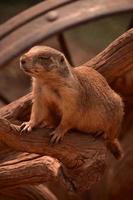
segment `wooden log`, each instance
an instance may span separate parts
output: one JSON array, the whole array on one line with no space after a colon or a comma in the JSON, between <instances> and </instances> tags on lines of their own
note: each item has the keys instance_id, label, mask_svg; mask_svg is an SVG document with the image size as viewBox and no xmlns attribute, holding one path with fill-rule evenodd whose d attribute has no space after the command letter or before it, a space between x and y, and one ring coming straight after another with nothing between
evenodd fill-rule
<instances>
[{"instance_id":1,"label":"wooden log","mask_svg":"<svg viewBox=\"0 0 133 200\"><path fill-rule=\"evenodd\" d=\"M23 186L19 186L15 188L10 188L3 190L0 191L0 198L6 200L6 199L9 200L9 199L12 200L19 200L17 199L22 200L58 200L56 196L43 184L39 184L41 185L33 185L35 186L29 185ZM69 199L65 199L63 200L67 200ZM61 200L60 198L59 200Z\"/></svg>"},{"instance_id":2,"label":"wooden log","mask_svg":"<svg viewBox=\"0 0 133 200\"><path fill-rule=\"evenodd\" d=\"M13 125L8 121L4 119L0 119L0 141L6 144L10 147L18 151L28 152L33 153L37 153L43 155L51 156L61 161L67 168L63 172L68 180L71 180L69 185L74 186L69 189L82 192L81 191L85 190L91 187L92 184L96 182L104 171L105 165L105 155L106 151L102 140L95 140L93 137L86 134L74 132L70 134L67 134L64 140L61 144L55 145L53 146L49 145L49 134L50 130L42 129L38 129L29 134L23 135L21 136L19 132L19 127ZM0 176L1 184L5 186L11 184L13 186L14 182L21 184L25 177L27 181L28 177L26 177L27 172L26 167L26 162L25 167L21 169L24 174L23 178L21 172L19 178L19 175L21 165L22 164L18 165L18 170L13 164L14 176L10 177L12 181L8 180L10 172L11 167L8 169L7 165L4 169L0 167L1 172ZM35 172L33 163L37 167L36 169L39 174L39 169L43 167L41 166L42 160L38 163L38 168L35 163L35 159L32 163L30 159L29 166L32 176ZM7 185L3 183L2 184L3 174L8 183ZM51 173L47 171L47 175L51 177ZM13 179L17 173L17 181L15 178L13 182ZM43 161L44 168L47 167L45 163ZM39 175L36 176L39 182ZM41 172L40 170L40 176L42 176ZM32 170L34 171L32 175ZM36 183L38 181L35 179ZM20 178L21 180L19 183ZM32 168L33 164L33 170Z\"/></svg>"},{"instance_id":3,"label":"wooden log","mask_svg":"<svg viewBox=\"0 0 133 200\"><path fill-rule=\"evenodd\" d=\"M47 183L51 181L55 182L60 178L59 174L62 173L61 170L61 165L57 160L47 156L43 156L37 155L33 157L33 156L28 155L27 158L27 159L15 162L16 161L10 162L10 161L2 163L0 166L0 181L1 179L0 185L0 189L4 189L6 186L6 188L15 187L19 185L29 184L42 183L42 182ZM25 156L24 156L25 158L27 157Z\"/></svg>"},{"instance_id":4,"label":"wooden log","mask_svg":"<svg viewBox=\"0 0 133 200\"><path fill-rule=\"evenodd\" d=\"M5 153L3 157L1 157L2 153L0 156L0 178L2 181L0 187L0 199L11 199L34 200L42 199L53 200L72 200L78 200L78 197L74 197L72 192L71 191L68 196L68 190L70 191L71 189L71 185L64 175L63 168L62 167L58 168L58 167L62 165L58 160L47 156L42 156L38 154L34 154L24 153L13 151L8 149ZM32 174L33 170L32 169L34 168L34 174ZM56 173L58 169L58 173L56 176ZM31 165L31 168L28 166ZM4 180L8 180L9 181L4 181ZM38 183L41 181L41 184ZM3 145L3 149L5 149L4 147ZM47 178L45 176L46 174ZM34 180L37 179L37 181ZM4 178L3 176L4 173ZM33 165L34 162L34 166Z\"/></svg>"},{"instance_id":5,"label":"wooden log","mask_svg":"<svg viewBox=\"0 0 133 200\"><path fill-rule=\"evenodd\" d=\"M111 83L118 78L125 75L125 73L133 69L133 60L132 62L133 54L133 28L123 34L115 40L104 50L96 56L89 61L85 63L85 65L93 67L97 70L107 79L108 83Z\"/></svg>"}]
</instances>

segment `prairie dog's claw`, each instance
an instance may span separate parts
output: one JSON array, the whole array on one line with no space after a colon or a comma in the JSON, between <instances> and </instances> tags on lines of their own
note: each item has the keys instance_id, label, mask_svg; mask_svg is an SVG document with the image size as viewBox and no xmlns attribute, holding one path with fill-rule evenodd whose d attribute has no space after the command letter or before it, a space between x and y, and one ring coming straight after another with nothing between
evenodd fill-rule
<instances>
[{"instance_id":1,"label":"prairie dog's claw","mask_svg":"<svg viewBox=\"0 0 133 200\"><path fill-rule=\"evenodd\" d=\"M21 134L22 133L27 132L31 132L33 127L30 122L25 122L21 124L20 129Z\"/></svg>"},{"instance_id":2,"label":"prairie dog's claw","mask_svg":"<svg viewBox=\"0 0 133 200\"><path fill-rule=\"evenodd\" d=\"M54 131L51 133L50 132L50 136L52 136L50 140L50 144L56 144L62 141L64 136L64 134Z\"/></svg>"}]
</instances>

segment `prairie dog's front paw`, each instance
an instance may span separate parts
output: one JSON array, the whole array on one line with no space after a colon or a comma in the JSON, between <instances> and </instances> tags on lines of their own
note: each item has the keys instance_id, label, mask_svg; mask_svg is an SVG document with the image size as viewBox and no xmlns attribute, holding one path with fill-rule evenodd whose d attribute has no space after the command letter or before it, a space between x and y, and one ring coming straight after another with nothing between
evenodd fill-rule
<instances>
[{"instance_id":1,"label":"prairie dog's front paw","mask_svg":"<svg viewBox=\"0 0 133 200\"><path fill-rule=\"evenodd\" d=\"M32 122L31 124L30 120L29 122L25 122L21 124L20 129L21 133L27 132L31 132L34 126Z\"/></svg>"}]
</instances>

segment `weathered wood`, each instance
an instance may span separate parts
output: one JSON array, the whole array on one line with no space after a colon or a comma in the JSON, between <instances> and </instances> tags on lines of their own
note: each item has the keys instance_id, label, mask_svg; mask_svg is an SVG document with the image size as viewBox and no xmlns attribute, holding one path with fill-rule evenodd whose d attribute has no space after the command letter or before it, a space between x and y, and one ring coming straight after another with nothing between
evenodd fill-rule
<instances>
[{"instance_id":1,"label":"weathered wood","mask_svg":"<svg viewBox=\"0 0 133 200\"><path fill-rule=\"evenodd\" d=\"M9 188L1 190L0 191L0 198L6 200L6 199L9 200L9 199L12 200L19 200L17 199L22 200L58 200L56 196L43 184L38 184L40 185L35 185L33 186L29 185L23 186L19 186L15 188L10 188L9 190ZM63 199L65 200L70 200L68 199ZM62 200L62 199L58 199L61 200Z\"/></svg>"},{"instance_id":2,"label":"weathered wood","mask_svg":"<svg viewBox=\"0 0 133 200\"><path fill-rule=\"evenodd\" d=\"M0 116L1 118L5 118L11 121L18 120L18 122L24 120L28 120L28 119L30 112L32 104L31 99L32 101L32 95L31 93L27 95L15 101L14 101L6 106L2 107L0 110Z\"/></svg>"},{"instance_id":3,"label":"weathered wood","mask_svg":"<svg viewBox=\"0 0 133 200\"><path fill-rule=\"evenodd\" d=\"M0 186L4 185L8 188L9 186L15 187L14 179L19 185L23 184L26 177L28 178L26 180L28 184L30 181L29 174L27 173L28 165L21 166L24 161L20 160L20 167L16 168L17 163L14 163L16 158L11 162L11 158L15 154L15 150L20 152L21 151L31 153L35 153L41 155L39 158L33 158L33 160L27 157L27 162L29 165L31 170L30 174L34 175L34 168L36 167L39 177L34 176L32 180L35 184L35 182L42 182L40 177L45 174L47 165L45 162L44 155L50 156L59 160L60 161L55 160L59 165L59 172L62 168L61 175L62 173L61 180L59 176L56 177L65 186L69 192L82 192L86 190L91 188L91 186L99 180L103 173L105 168L105 158L106 150L104 146L104 142L98 139L96 140L88 134L78 133L73 131L65 136L64 141L60 144L53 146L49 146L49 134L50 130L42 129L38 129L34 131L30 134L20 136L18 125L18 130L15 130L13 125L11 123L19 124L23 121L28 120L32 103L31 102L32 96L33 95L29 94L16 101L0 109L0 141L10 147L7 151L0 148L0 154L5 151L5 155L11 151L10 148L14 149L14 153L5 161L4 156L0 161ZM131 70L133 67L132 56L133 58L133 28L117 39L110 45L101 53L85 64L88 66L92 66L105 76L107 80L111 85L119 77L123 77L127 71ZM51 163L47 169L47 177L50 181L50 172L53 174L52 178L54 181L54 173L51 169ZM14 171L13 172L17 174L17 178L15 180L15 176L7 176L11 171L11 166ZM22 178L22 173L19 174L18 171L21 168L24 173ZM5 172L2 166L5 162ZM43 182L47 182L47 178L46 180L45 177ZM35 163L31 164L34 159ZM42 172L42 168L46 169ZM65 183L63 180L65 176ZM38 159L37 165L35 164ZM2 118L8 119L8 121ZM31 154L32 156L35 154ZM8 184L6 185L6 181Z\"/></svg>"},{"instance_id":4,"label":"weathered wood","mask_svg":"<svg viewBox=\"0 0 133 200\"><path fill-rule=\"evenodd\" d=\"M51 156L61 161L68 168L65 171L65 177L68 177L69 181L70 179L73 187L72 190L78 191L82 191L90 188L93 183L99 179L104 170L105 166L105 149L103 141L97 140L87 134L75 133L67 134L63 143L53 146L49 145L49 130L43 129L38 130L34 131L30 134L20 135L19 128L18 126L18 132L14 127L14 126L4 119L0 119L0 141L6 144L10 147L16 150L25 152L36 153L43 155ZM25 168L22 164L22 169L20 169L21 165L17 165L18 169L13 164L14 174L18 177L14 181L21 184L24 180L24 177L28 176L25 162ZM11 181L8 180L10 172L11 167L6 166L5 170L7 170L7 176L5 171L0 167L1 172L0 175L1 184L3 185L2 180L3 173L5 178L8 182L7 187L10 183L13 186L14 182L12 182L14 176L11 175ZM35 174L34 168L34 164L32 169L32 164L34 163L39 174L39 168L41 170L43 165L47 168L47 166L44 161L41 167L42 157L38 163L38 168L34 158L34 162L29 162L30 167L28 167L31 170L30 174ZM38 178L33 177L32 183L38 179L39 182L43 180L37 175ZM47 175L51 178L51 174L47 170ZM19 176L19 172L22 171L20 174L20 179ZM42 177L42 170L40 173ZM27 161L27 166L28 166L28 159ZM26 173L22 176L22 173ZM59 166L58 171L59 173ZM45 174L46 172L43 172ZM47 182L47 177L46 180Z\"/></svg>"},{"instance_id":5,"label":"weathered wood","mask_svg":"<svg viewBox=\"0 0 133 200\"><path fill-rule=\"evenodd\" d=\"M5 162L0 165L0 181L1 179L0 185L0 189L4 189L6 186L6 188L15 187L19 185L29 184L42 183L42 182L47 183L50 181L56 182L59 178L60 180L59 174L62 173L61 170L61 165L57 160L50 157L45 156L41 156L37 155L33 157L33 156L28 155L27 157L27 161L26 159L22 160L20 160L20 162L18 157L18 161L14 162L16 161L11 162L9 161ZM26 158L26 154L24 157Z\"/></svg>"},{"instance_id":6,"label":"weathered wood","mask_svg":"<svg viewBox=\"0 0 133 200\"><path fill-rule=\"evenodd\" d=\"M126 32L115 40L104 50L96 56L89 61L85 63L88 66L92 66L102 74L106 78L109 83L113 82L113 81L122 76L124 76L124 74L132 69L133 69L133 28Z\"/></svg>"}]
</instances>

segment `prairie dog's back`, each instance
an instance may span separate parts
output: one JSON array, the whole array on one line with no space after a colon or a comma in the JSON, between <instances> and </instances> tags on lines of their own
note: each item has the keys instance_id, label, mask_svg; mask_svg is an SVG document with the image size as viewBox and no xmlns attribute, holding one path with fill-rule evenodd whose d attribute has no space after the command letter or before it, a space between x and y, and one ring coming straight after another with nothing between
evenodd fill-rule
<instances>
[{"instance_id":1,"label":"prairie dog's back","mask_svg":"<svg viewBox=\"0 0 133 200\"><path fill-rule=\"evenodd\" d=\"M74 72L76 76L81 87L81 93L83 93L81 97L85 97L87 95L89 98L91 102L92 99L92 104L94 105L98 103L100 103L100 101L103 103L108 104L109 101L112 105L111 101L117 100L118 98L118 101L121 101L121 99L118 94L117 94L112 90L103 76L94 69L90 67L82 66L81 66L73 69ZM103 102L104 101L106 102Z\"/></svg>"},{"instance_id":2,"label":"prairie dog's back","mask_svg":"<svg viewBox=\"0 0 133 200\"><path fill-rule=\"evenodd\" d=\"M88 116L88 119L90 127L101 130L105 133L106 142L107 146L116 158L118 159L122 157L123 153L121 146L117 138L119 135L124 113L124 105L121 98L116 92L112 90L103 76L95 70L93 68L84 66L79 66L81 67L78 67L73 70L79 82L80 86L80 101L82 106L86 108L86 112L90 113L92 114ZM85 123L87 126L87 119Z\"/></svg>"}]
</instances>

